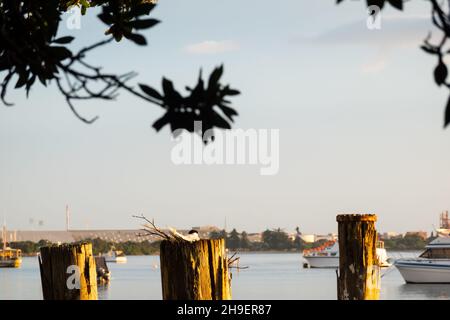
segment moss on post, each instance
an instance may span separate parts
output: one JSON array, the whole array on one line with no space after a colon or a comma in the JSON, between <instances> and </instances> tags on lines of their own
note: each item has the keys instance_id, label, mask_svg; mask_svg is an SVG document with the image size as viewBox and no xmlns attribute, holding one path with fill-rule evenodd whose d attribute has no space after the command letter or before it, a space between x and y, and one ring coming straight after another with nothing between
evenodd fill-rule
<instances>
[{"instance_id":1,"label":"moss on post","mask_svg":"<svg viewBox=\"0 0 450 320\"><path fill-rule=\"evenodd\" d=\"M376 253L377 233L375 227L376 215L370 214L364 214L360 215L337 215L339 246L339 266L338 289L338 300L375 300L379 299L380 285L380 268Z\"/></svg>"},{"instance_id":2,"label":"moss on post","mask_svg":"<svg viewBox=\"0 0 450 320\"><path fill-rule=\"evenodd\" d=\"M97 279L95 261L92 252L92 243L81 243L79 244L72 244L54 245L40 248L40 256L39 261L43 296L44 300L97 300Z\"/></svg>"},{"instance_id":3,"label":"moss on post","mask_svg":"<svg viewBox=\"0 0 450 320\"><path fill-rule=\"evenodd\" d=\"M161 242L160 252L161 268L162 294L164 300L226 300L231 299L230 278L228 265L228 261L225 250L225 244L223 239L206 239L192 242L166 240Z\"/></svg>"}]
</instances>

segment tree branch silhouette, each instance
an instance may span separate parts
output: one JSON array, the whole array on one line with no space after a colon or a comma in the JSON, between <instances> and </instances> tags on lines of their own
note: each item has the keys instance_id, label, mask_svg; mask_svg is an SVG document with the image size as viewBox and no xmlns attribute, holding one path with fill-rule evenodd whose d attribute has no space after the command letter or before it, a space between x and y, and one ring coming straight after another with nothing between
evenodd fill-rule
<instances>
[{"instance_id":1,"label":"tree branch silhouette","mask_svg":"<svg viewBox=\"0 0 450 320\"><path fill-rule=\"evenodd\" d=\"M420 47L426 52L432 55L436 55L438 59L438 63L433 72L434 80L438 86L443 86L450 90L450 82L448 82L448 70L447 65L444 60L444 57L450 54L450 48L446 47L447 41L450 37L450 0L444 1L440 4L437 0L428 0L431 5L431 20L433 24L442 34L440 40L437 44L431 44L431 38L432 34L430 31L428 35L424 40L424 44ZM367 6L377 5L380 9L384 8L386 3L388 3L399 10L403 10L403 0L367 0ZM444 121L444 129L448 127L450 123L450 94L445 108ZM447 10L444 9L444 2L447 2ZM337 4L343 2L343 0L337 0Z\"/></svg>"},{"instance_id":2,"label":"tree branch silhouette","mask_svg":"<svg viewBox=\"0 0 450 320\"><path fill-rule=\"evenodd\" d=\"M136 77L137 73L131 72L122 74L104 73L102 68L88 63L86 58L88 53L101 47L110 44L113 40L120 41L124 38L144 47L147 43L146 37L136 32L154 27L160 21L147 17L155 6L155 0L2 0L0 4L0 74L4 75L0 88L0 100L7 106L13 106L6 99L7 92L12 81L17 78L14 89L25 88L27 96L37 79L45 86L54 81L74 115L84 123L91 124L97 120L98 116L88 119L77 112L74 102L84 100L116 100L119 91L126 91L141 99L164 108L166 112L163 117L154 123L153 127L158 131L166 124L170 124L173 134L179 129L191 130L194 121L204 121L204 131L214 127L229 129L237 112L228 105L229 101L224 99L227 95L237 95L239 91L220 85L219 80L223 72L223 67L216 68L211 75L208 88L203 88L203 80L199 77L199 83L189 96L183 98L174 88L171 81L163 78L163 94L159 94L155 89L143 84L139 85L139 90L128 84L130 79ZM97 17L109 27L105 33L108 38L83 48L75 54L67 47L75 38L68 36L57 38L61 16L73 6L80 6L83 15L89 7L101 7L102 11ZM219 108L228 120L223 119L213 108Z\"/></svg>"}]
</instances>

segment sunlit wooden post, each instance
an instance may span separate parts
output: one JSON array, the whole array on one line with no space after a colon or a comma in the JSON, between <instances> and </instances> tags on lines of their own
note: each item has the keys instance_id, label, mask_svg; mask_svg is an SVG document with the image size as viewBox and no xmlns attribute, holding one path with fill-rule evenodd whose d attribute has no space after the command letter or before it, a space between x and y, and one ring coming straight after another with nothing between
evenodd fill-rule
<instances>
[{"instance_id":1,"label":"sunlit wooden post","mask_svg":"<svg viewBox=\"0 0 450 320\"><path fill-rule=\"evenodd\" d=\"M228 262L225 249L225 243L223 239L205 239L193 242L165 240L161 242L160 251L160 257L162 288L162 295L164 300L226 300L231 299L230 277L229 272Z\"/></svg>"},{"instance_id":2,"label":"sunlit wooden post","mask_svg":"<svg viewBox=\"0 0 450 320\"><path fill-rule=\"evenodd\" d=\"M377 233L375 227L376 215L370 214L364 214L360 215L337 215L338 229L339 255L338 300L375 300L379 299L380 285L380 268L376 253Z\"/></svg>"},{"instance_id":3,"label":"sunlit wooden post","mask_svg":"<svg viewBox=\"0 0 450 320\"><path fill-rule=\"evenodd\" d=\"M81 243L79 244L72 244L54 245L40 248L40 253L39 262L43 295L44 300L97 300L97 278L95 262L92 252L92 243Z\"/></svg>"}]
</instances>

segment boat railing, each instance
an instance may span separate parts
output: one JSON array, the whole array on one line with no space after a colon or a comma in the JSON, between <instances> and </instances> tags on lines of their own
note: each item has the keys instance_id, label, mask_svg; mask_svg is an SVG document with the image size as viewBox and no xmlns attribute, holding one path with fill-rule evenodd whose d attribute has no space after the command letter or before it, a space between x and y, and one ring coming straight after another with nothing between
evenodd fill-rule
<instances>
[{"instance_id":1,"label":"boat railing","mask_svg":"<svg viewBox=\"0 0 450 320\"><path fill-rule=\"evenodd\" d=\"M332 246L336 243L336 240L330 240L321 245L317 247L303 250L303 255L308 255L312 253L316 253L321 252L328 248Z\"/></svg>"}]
</instances>

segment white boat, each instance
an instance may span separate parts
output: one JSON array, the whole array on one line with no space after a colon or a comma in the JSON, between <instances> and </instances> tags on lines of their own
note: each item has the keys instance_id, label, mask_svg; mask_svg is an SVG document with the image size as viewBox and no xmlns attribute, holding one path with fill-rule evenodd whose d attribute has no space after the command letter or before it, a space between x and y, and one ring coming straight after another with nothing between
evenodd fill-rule
<instances>
[{"instance_id":1,"label":"white boat","mask_svg":"<svg viewBox=\"0 0 450 320\"><path fill-rule=\"evenodd\" d=\"M339 244L337 240L333 240L325 243L321 246L316 248L305 250L303 252L303 256L306 261L308 266L312 268L339 268ZM378 241L376 250L376 254L380 263L381 267L387 267L391 266L384 245L382 241Z\"/></svg>"},{"instance_id":2,"label":"white boat","mask_svg":"<svg viewBox=\"0 0 450 320\"><path fill-rule=\"evenodd\" d=\"M450 237L439 237L428 244L425 251L417 258L413 259L397 259L394 264L403 277L406 283L450 283Z\"/></svg>"},{"instance_id":3,"label":"white boat","mask_svg":"<svg viewBox=\"0 0 450 320\"><path fill-rule=\"evenodd\" d=\"M3 225L2 234L3 247L0 251L0 268L20 268L22 261L21 249L13 249L7 246L7 241L6 237L7 237L6 227L7 226Z\"/></svg>"},{"instance_id":4,"label":"white boat","mask_svg":"<svg viewBox=\"0 0 450 320\"><path fill-rule=\"evenodd\" d=\"M107 253L100 256L104 257L106 262L121 263L125 263L127 262L127 258L123 252L119 250L116 250L112 249Z\"/></svg>"}]
</instances>

